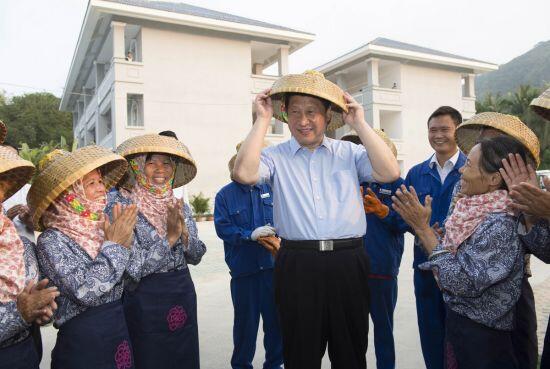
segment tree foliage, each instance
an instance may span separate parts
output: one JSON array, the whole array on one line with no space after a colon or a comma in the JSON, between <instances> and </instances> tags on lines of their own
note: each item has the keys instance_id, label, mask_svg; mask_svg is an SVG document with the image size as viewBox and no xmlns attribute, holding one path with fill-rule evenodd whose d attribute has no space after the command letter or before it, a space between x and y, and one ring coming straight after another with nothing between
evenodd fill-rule
<instances>
[{"instance_id":1,"label":"tree foliage","mask_svg":"<svg viewBox=\"0 0 550 369\"><path fill-rule=\"evenodd\" d=\"M200 194L193 195L191 196L190 201L191 206L195 215L204 215L210 212L210 207L209 203L210 199L204 196L202 192L198 193Z\"/></svg>"},{"instance_id":2,"label":"tree foliage","mask_svg":"<svg viewBox=\"0 0 550 369\"><path fill-rule=\"evenodd\" d=\"M515 92L504 95L487 93L481 101L476 101L476 112L491 111L514 115L531 128L539 139L541 147L541 165L538 169L550 169L550 123L539 116L531 110L529 106L532 100L540 95L544 89L537 88L527 85L521 85Z\"/></svg>"},{"instance_id":3,"label":"tree foliage","mask_svg":"<svg viewBox=\"0 0 550 369\"><path fill-rule=\"evenodd\" d=\"M2 93L0 99L0 119L8 126L8 131L7 142L17 145L25 143L32 148L37 148L44 144L60 140L60 137L66 137L68 146L71 146L73 141L72 122L72 117L70 113L59 111L60 99L50 93L33 93L13 97L8 100Z\"/></svg>"}]
</instances>

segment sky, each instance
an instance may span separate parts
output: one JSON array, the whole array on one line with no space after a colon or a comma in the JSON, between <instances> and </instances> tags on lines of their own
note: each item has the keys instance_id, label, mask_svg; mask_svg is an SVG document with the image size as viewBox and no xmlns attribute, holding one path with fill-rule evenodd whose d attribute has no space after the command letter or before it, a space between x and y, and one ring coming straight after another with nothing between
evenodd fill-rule
<instances>
[{"instance_id":1,"label":"sky","mask_svg":"<svg viewBox=\"0 0 550 369\"><path fill-rule=\"evenodd\" d=\"M539 42L550 40L550 0L497 1L477 0L381 0L377 1L365 0L316 0L279 0L275 1L243 0L187 0L186 3L280 25L316 34L316 40L289 57L289 68L291 73L300 73L329 61L378 37L384 37L499 64L503 64L529 50ZM0 0L0 88L9 96L32 92L48 91L61 96L88 2L87 0Z\"/></svg>"}]
</instances>

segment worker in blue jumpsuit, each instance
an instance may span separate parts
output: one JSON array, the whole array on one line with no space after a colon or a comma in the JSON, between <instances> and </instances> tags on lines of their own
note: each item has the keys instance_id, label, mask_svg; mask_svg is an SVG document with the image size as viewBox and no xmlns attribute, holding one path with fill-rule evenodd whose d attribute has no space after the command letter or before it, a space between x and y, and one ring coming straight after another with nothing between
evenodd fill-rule
<instances>
[{"instance_id":1,"label":"worker in blue jumpsuit","mask_svg":"<svg viewBox=\"0 0 550 369\"><path fill-rule=\"evenodd\" d=\"M435 152L429 159L417 165L410 169L405 179L405 185L414 187L422 204L427 194L432 197L432 211L430 225L438 224L442 225L446 217L455 185L460 179L459 169L466 163L466 156L458 149L455 139L455 129L462 121L461 115L455 108L444 106L434 111L428 120L428 136L430 144ZM444 340L445 332L445 306L439 289L431 271L421 271L417 266L428 260L427 256L419 242L415 236L414 255L414 284L419 331L422 350L425 363L427 369L443 369L445 350Z\"/></svg>"},{"instance_id":2,"label":"worker in blue jumpsuit","mask_svg":"<svg viewBox=\"0 0 550 369\"><path fill-rule=\"evenodd\" d=\"M273 197L269 185L243 185L233 181L220 189L215 198L214 222L217 234L224 242L225 260L230 270L231 277L231 292L234 309L234 321L233 332L234 348L231 361L232 369L253 369L252 363L255 353L260 314L263 322L265 357L264 369L280 369L283 363L281 335L276 313L273 291L273 275L274 259L270 252L258 243L258 238L274 235L273 220ZM233 158L230 162L230 172L234 162Z\"/></svg>"},{"instance_id":3,"label":"worker in blue jumpsuit","mask_svg":"<svg viewBox=\"0 0 550 369\"><path fill-rule=\"evenodd\" d=\"M374 340L377 369L395 369L395 349L393 331L393 318L397 300L398 290L397 278L404 248L404 233L406 229L401 218L391 207L391 198L404 181L400 178L390 184L366 183L361 183L367 225L367 229L364 239L364 245L371 263L371 269L368 282L370 291L370 312L374 327ZM380 135L392 150L397 157L397 151L395 146L383 131L374 129L376 133ZM352 133L342 137L343 140L361 144L359 137Z\"/></svg>"}]
</instances>

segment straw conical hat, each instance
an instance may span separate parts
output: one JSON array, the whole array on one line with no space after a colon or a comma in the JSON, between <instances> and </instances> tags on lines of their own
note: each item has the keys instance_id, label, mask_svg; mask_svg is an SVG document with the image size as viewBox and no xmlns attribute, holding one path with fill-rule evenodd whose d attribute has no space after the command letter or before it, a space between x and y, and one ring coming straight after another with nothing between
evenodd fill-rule
<instances>
[{"instance_id":1,"label":"straw conical hat","mask_svg":"<svg viewBox=\"0 0 550 369\"><path fill-rule=\"evenodd\" d=\"M12 150L5 147L0 147L0 182L4 182L8 185L4 193L4 201L6 200L14 194L30 180L35 171L34 165L29 161L23 159Z\"/></svg>"},{"instance_id":2,"label":"straw conical hat","mask_svg":"<svg viewBox=\"0 0 550 369\"><path fill-rule=\"evenodd\" d=\"M5 124L0 120L0 144L3 144L7 135L7 128Z\"/></svg>"},{"instance_id":3,"label":"straw conical hat","mask_svg":"<svg viewBox=\"0 0 550 369\"><path fill-rule=\"evenodd\" d=\"M117 153L128 159L138 154L157 153L167 154L178 159L175 172L173 188L182 186L190 182L196 175L197 170L196 165L187 147L180 141L172 137L163 136L156 134L147 134L128 139L121 144L116 149ZM133 174L129 168L127 182L122 185L131 187L133 180Z\"/></svg>"},{"instance_id":4,"label":"straw conical hat","mask_svg":"<svg viewBox=\"0 0 550 369\"><path fill-rule=\"evenodd\" d=\"M286 112L281 111L284 104L284 97L286 93L298 93L312 95L326 100L331 103L332 117L326 129L332 131L344 125L342 113L348 111L344 98L344 92L340 87L325 78L322 73L314 71L307 71L302 74L291 74L283 76L274 83L271 89L270 96L272 100L275 118L283 122L288 123Z\"/></svg>"},{"instance_id":5,"label":"straw conical hat","mask_svg":"<svg viewBox=\"0 0 550 369\"><path fill-rule=\"evenodd\" d=\"M540 96L532 100L530 104L531 108L538 114L546 120L550 121L550 87L540 95Z\"/></svg>"},{"instance_id":6,"label":"straw conical hat","mask_svg":"<svg viewBox=\"0 0 550 369\"><path fill-rule=\"evenodd\" d=\"M397 157L397 149L394 143L393 142L385 132L379 129L374 129L374 130L378 135L382 139L391 150L395 157ZM362 143L358 135L355 130L351 130L350 132L341 137L341 140L345 141L349 141L358 144L362 144Z\"/></svg>"},{"instance_id":7,"label":"straw conical hat","mask_svg":"<svg viewBox=\"0 0 550 369\"><path fill-rule=\"evenodd\" d=\"M468 153L477 142L482 129L486 127L497 129L521 142L529 151L535 160L537 168L540 163L540 143L534 132L518 118L515 116L493 112L484 112L475 115L465 122L459 125L456 130L456 140L459 147L464 153Z\"/></svg>"},{"instance_id":8,"label":"straw conical hat","mask_svg":"<svg viewBox=\"0 0 550 369\"><path fill-rule=\"evenodd\" d=\"M128 165L125 159L103 147L92 145L78 149L71 153L61 150L57 150L44 158L39 165L39 173L32 185L27 196L27 201L31 211L34 228L39 231L43 229L41 219L44 212L58 197L78 180L93 170L100 168L104 183L107 189L115 185L124 175Z\"/></svg>"}]
</instances>

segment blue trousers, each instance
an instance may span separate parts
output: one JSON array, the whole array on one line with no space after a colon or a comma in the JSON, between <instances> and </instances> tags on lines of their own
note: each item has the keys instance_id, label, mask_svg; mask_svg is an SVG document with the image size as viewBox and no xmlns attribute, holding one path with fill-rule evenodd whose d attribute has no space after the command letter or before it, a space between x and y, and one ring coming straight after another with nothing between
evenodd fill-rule
<instances>
[{"instance_id":1,"label":"blue trousers","mask_svg":"<svg viewBox=\"0 0 550 369\"><path fill-rule=\"evenodd\" d=\"M414 269L414 282L416 302L417 316L422 351L426 367L426 369L444 369L445 325L446 311L441 292L438 287L432 272Z\"/></svg>"},{"instance_id":2,"label":"blue trousers","mask_svg":"<svg viewBox=\"0 0 550 369\"><path fill-rule=\"evenodd\" d=\"M263 369L280 369L283 361L282 339L274 301L273 284L273 269L269 269L247 276L232 278L231 283L231 292L234 309L234 323L233 332L234 348L231 363L232 369L253 369L252 363L256 348L256 342L260 317L262 316L264 336L264 346L266 354Z\"/></svg>"},{"instance_id":3,"label":"blue trousers","mask_svg":"<svg viewBox=\"0 0 550 369\"><path fill-rule=\"evenodd\" d=\"M393 319L397 298L398 290L397 277L392 277L388 276L389 279L369 278L368 282L371 296L369 306L374 328L374 340L377 369L395 369L395 350L393 332Z\"/></svg>"}]
</instances>

